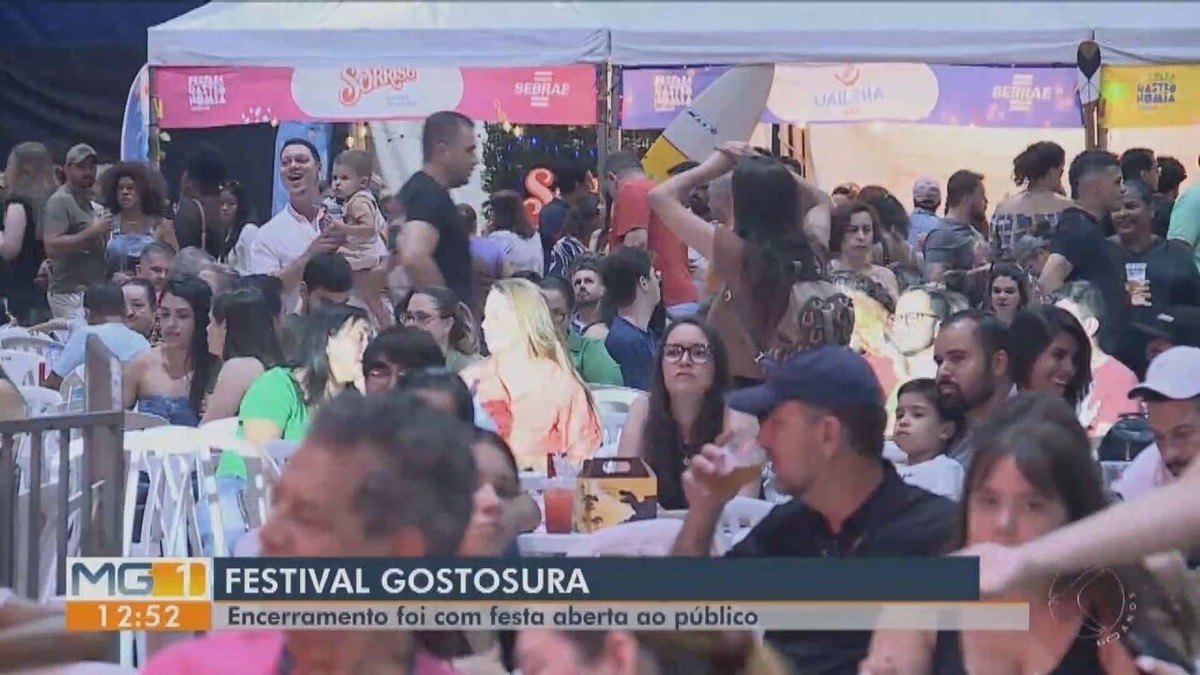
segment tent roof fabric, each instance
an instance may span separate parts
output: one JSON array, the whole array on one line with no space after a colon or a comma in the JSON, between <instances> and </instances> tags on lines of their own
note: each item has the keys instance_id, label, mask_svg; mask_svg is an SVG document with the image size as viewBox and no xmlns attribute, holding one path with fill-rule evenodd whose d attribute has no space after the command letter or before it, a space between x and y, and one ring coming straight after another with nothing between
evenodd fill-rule
<instances>
[{"instance_id":1,"label":"tent roof fabric","mask_svg":"<svg viewBox=\"0 0 1200 675\"><path fill-rule=\"evenodd\" d=\"M607 55L608 32L578 9L577 3L549 2L214 2L148 30L148 61L151 66L258 66L325 67L361 63L396 63L408 66L541 66L604 62Z\"/></svg>"},{"instance_id":2,"label":"tent roof fabric","mask_svg":"<svg viewBox=\"0 0 1200 675\"><path fill-rule=\"evenodd\" d=\"M415 66L535 66L610 61L626 66L818 62L903 62L1001 65L1074 64L1079 42L1095 38L1107 64L1200 61L1200 15L1191 3L1157 2L963 2L791 2L267 2L213 3L149 30L149 63L154 66L339 66L351 62L392 62Z\"/></svg>"}]
</instances>

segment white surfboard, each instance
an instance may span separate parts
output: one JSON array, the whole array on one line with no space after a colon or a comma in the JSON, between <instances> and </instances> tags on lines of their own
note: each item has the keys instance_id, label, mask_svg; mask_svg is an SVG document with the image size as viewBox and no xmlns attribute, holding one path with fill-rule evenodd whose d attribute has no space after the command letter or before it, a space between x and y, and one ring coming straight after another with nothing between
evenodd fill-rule
<instances>
[{"instance_id":1,"label":"white surfboard","mask_svg":"<svg viewBox=\"0 0 1200 675\"><path fill-rule=\"evenodd\" d=\"M727 142L748 140L765 107L774 77L775 66L771 65L736 66L716 80L671 122L650 148L643 159L643 167L647 175L657 181L666 180L668 170L681 162L689 160L703 162L713 151L715 147Z\"/></svg>"}]
</instances>

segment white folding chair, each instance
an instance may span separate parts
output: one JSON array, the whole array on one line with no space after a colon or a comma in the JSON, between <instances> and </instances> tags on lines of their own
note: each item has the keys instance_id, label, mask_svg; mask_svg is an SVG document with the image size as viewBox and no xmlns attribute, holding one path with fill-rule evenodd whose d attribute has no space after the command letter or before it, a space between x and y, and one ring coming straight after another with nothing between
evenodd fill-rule
<instances>
[{"instance_id":1,"label":"white folding chair","mask_svg":"<svg viewBox=\"0 0 1200 675\"><path fill-rule=\"evenodd\" d=\"M53 360L62 350L64 345L49 337L45 336L28 334L23 336L13 336L0 338L0 349L26 352L37 354L47 361Z\"/></svg>"},{"instance_id":2,"label":"white folding chair","mask_svg":"<svg viewBox=\"0 0 1200 675\"><path fill-rule=\"evenodd\" d=\"M593 399L600 410L601 416L610 413L627 414L629 408L635 400L645 393L636 389L621 387L597 386L590 386Z\"/></svg>"},{"instance_id":3,"label":"white folding chair","mask_svg":"<svg viewBox=\"0 0 1200 675\"><path fill-rule=\"evenodd\" d=\"M32 417L39 417L49 414L53 408L62 404L63 399L60 393L54 390L39 386L19 386L18 389L25 401L27 416Z\"/></svg>"},{"instance_id":4,"label":"white folding chair","mask_svg":"<svg viewBox=\"0 0 1200 675\"><path fill-rule=\"evenodd\" d=\"M38 386L40 382L40 377L46 363L45 359L36 353L6 349L0 349L0 366L15 385L22 386Z\"/></svg>"}]
</instances>

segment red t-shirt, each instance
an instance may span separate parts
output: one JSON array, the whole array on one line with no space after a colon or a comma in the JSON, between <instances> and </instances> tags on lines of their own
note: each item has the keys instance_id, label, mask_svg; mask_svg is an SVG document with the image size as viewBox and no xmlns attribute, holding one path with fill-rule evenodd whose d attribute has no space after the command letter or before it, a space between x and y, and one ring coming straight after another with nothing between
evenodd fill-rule
<instances>
[{"instance_id":1,"label":"red t-shirt","mask_svg":"<svg viewBox=\"0 0 1200 675\"><path fill-rule=\"evenodd\" d=\"M1098 367L1093 369L1093 382L1089 400L1084 405L1099 405L1099 410L1088 426L1088 435L1095 435L1101 426L1106 429L1116 422L1122 414L1140 412L1138 401L1128 398L1128 392L1139 383L1135 374L1118 360L1110 357Z\"/></svg>"},{"instance_id":2,"label":"red t-shirt","mask_svg":"<svg viewBox=\"0 0 1200 675\"><path fill-rule=\"evenodd\" d=\"M647 197L651 189L655 187L654 181L648 178L639 178L622 183L614 199L608 245L611 249L621 245L625 236L636 229L647 229L648 249L653 255L655 268L662 273L663 304L669 306L698 301L698 294L689 274L687 249L683 242L663 224L660 218L650 210Z\"/></svg>"}]
</instances>

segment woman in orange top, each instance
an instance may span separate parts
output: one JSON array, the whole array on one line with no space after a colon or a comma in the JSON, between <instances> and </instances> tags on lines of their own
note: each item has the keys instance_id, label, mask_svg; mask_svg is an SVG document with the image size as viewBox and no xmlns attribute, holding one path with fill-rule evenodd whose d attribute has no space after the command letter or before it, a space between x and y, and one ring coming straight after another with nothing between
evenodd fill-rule
<instances>
[{"instance_id":1,"label":"woman in orange top","mask_svg":"<svg viewBox=\"0 0 1200 675\"><path fill-rule=\"evenodd\" d=\"M537 286L523 279L508 279L495 282L486 299L482 329L491 354L487 359L463 369L461 376L496 423L500 434L511 447L521 470L546 471L548 454L566 454L576 463L591 457L601 443L601 430L598 413L588 388L571 365L567 351L558 337L549 311Z\"/></svg>"}]
</instances>

